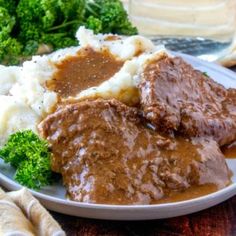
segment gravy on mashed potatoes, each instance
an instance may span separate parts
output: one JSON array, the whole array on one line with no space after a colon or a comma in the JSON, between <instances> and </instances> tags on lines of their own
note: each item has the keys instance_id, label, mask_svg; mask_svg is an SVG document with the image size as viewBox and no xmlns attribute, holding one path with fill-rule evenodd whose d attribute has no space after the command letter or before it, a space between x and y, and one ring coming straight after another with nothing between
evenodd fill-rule
<instances>
[{"instance_id":1,"label":"gravy on mashed potatoes","mask_svg":"<svg viewBox=\"0 0 236 236\"><path fill-rule=\"evenodd\" d=\"M67 57L56 65L57 70L54 74L52 79L46 82L47 88L59 94L63 98L76 96L79 92L89 88L97 86L108 79L112 77L115 73L119 71L123 65L124 62L118 59L107 50L105 49L100 52L94 50L90 47L80 49L76 56Z\"/></svg>"}]
</instances>

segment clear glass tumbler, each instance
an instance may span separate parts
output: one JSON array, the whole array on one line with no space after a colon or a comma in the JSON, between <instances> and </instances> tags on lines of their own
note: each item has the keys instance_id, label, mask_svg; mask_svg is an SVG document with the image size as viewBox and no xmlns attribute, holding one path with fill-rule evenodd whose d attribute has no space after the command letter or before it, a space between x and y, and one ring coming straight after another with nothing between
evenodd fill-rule
<instances>
[{"instance_id":1,"label":"clear glass tumbler","mask_svg":"<svg viewBox=\"0 0 236 236\"><path fill-rule=\"evenodd\" d=\"M231 46L234 38L236 26L236 0L144 0L129 0L129 12L133 23L138 27L140 34L142 34L150 37L158 43L164 44L168 49L178 51L196 56L206 60L213 61L223 56L227 53Z\"/></svg>"}]
</instances>

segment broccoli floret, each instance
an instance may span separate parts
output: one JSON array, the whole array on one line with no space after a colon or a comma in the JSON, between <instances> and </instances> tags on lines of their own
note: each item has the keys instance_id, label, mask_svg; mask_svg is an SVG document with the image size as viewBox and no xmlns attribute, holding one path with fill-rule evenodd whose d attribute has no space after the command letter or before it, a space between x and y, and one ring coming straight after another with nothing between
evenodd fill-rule
<instances>
[{"instance_id":1,"label":"broccoli floret","mask_svg":"<svg viewBox=\"0 0 236 236\"><path fill-rule=\"evenodd\" d=\"M86 0L58 0L58 6L59 6L62 13L64 17L65 21L75 20L75 19L79 22L81 22L84 18L86 2Z\"/></svg>"},{"instance_id":2,"label":"broccoli floret","mask_svg":"<svg viewBox=\"0 0 236 236\"><path fill-rule=\"evenodd\" d=\"M43 10L43 15L41 16L43 28L47 30L49 28L53 26L60 16L58 13L59 13L59 11L58 0L43 0L39 1L39 0L37 1L41 3L40 4ZM39 17L40 19L40 16Z\"/></svg>"},{"instance_id":3,"label":"broccoli floret","mask_svg":"<svg viewBox=\"0 0 236 236\"><path fill-rule=\"evenodd\" d=\"M29 130L21 132L18 132L10 136L8 141L4 147L0 151L0 156L6 163L10 163L16 170L15 179L21 184L30 188L37 189L43 186L49 185L52 181L52 173L50 163L50 157L51 155L49 151L47 142L41 139L35 134L32 131Z\"/></svg>"},{"instance_id":4,"label":"broccoli floret","mask_svg":"<svg viewBox=\"0 0 236 236\"><path fill-rule=\"evenodd\" d=\"M36 51L37 53L39 47L39 43L37 41L31 40L27 42L25 47L24 48L23 52L23 56L30 56L34 54L36 54Z\"/></svg>"},{"instance_id":5,"label":"broccoli floret","mask_svg":"<svg viewBox=\"0 0 236 236\"><path fill-rule=\"evenodd\" d=\"M87 8L87 16L91 15L99 19L102 23L102 28L101 32L104 33L116 33L121 34L132 35L137 34L137 28L132 26L132 25L128 18L128 15L121 1L119 0L95 0L92 2L88 3Z\"/></svg>"},{"instance_id":6,"label":"broccoli floret","mask_svg":"<svg viewBox=\"0 0 236 236\"><path fill-rule=\"evenodd\" d=\"M81 23L84 17L86 0L69 0L65 1L59 0L20 0L20 1L17 7L17 16L20 22L20 31L25 33L20 33L28 39L36 40L41 34L46 32L55 31L56 33L60 32L59 30L61 29L68 34L74 35L75 32L70 32L71 26L75 24L77 29ZM37 31L38 33L34 32Z\"/></svg>"},{"instance_id":7,"label":"broccoli floret","mask_svg":"<svg viewBox=\"0 0 236 236\"><path fill-rule=\"evenodd\" d=\"M15 38L7 37L7 39L2 39L1 41L1 34L0 37L0 61L4 62L4 64L8 64L15 65L19 64L20 60L20 56L22 52L23 46L20 42L18 42Z\"/></svg>"},{"instance_id":8,"label":"broccoli floret","mask_svg":"<svg viewBox=\"0 0 236 236\"><path fill-rule=\"evenodd\" d=\"M77 30L79 26L83 25L85 14L86 0L68 0L66 1L62 0L58 0L59 11L58 12L61 16L60 20L52 27L48 29L48 32L57 33L67 33L67 37L69 37L73 39Z\"/></svg>"},{"instance_id":9,"label":"broccoli floret","mask_svg":"<svg viewBox=\"0 0 236 236\"><path fill-rule=\"evenodd\" d=\"M78 43L75 37L72 38L67 36L67 34L63 33L55 33L53 34L44 34L41 39L42 43L48 44L52 46L55 50L58 49L67 47L74 46L78 45Z\"/></svg>"},{"instance_id":10,"label":"broccoli floret","mask_svg":"<svg viewBox=\"0 0 236 236\"><path fill-rule=\"evenodd\" d=\"M41 15L42 18L43 16L43 9L40 3L41 3L41 1L31 0L20 0L16 10L19 20L23 22L25 19L25 22L29 23L29 22L33 23L36 19L36 21L40 20L37 18Z\"/></svg>"},{"instance_id":11,"label":"broccoli floret","mask_svg":"<svg viewBox=\"0 0 236 236\"><path fill-rule=\"evenodd\" d=\"M102 32L103 27L102 25L102 21L99 19L93 16L89 16L86 22L86 28L92 29L95 32L93 33L98 33Z\"/></svg>"},{"instance_id":12,"label":"broccoli floret","mask_svg":"<svg viewBox=\"0 0 236 236\"><path fill-rule=\"evenodd\" d=\"M18 5L18 0L0 0L0 7L6 8L8 12L12 15L13 14L15 14L17 3Z\"/></svg>"},{"instance_id":13,"label":"broccoli floret","mask_svg":"<svg viewBox=\"0 0 236 236\"><path fill-rule=\"evenodd\" d=\"M18 37L22 42L27 42L32 40L35 41L39 41L41 37L42 28L39 27L41 26L33 23L25 22L23 23L25 24L21 24L21 28Z\"/></svg>"},{"instance_id":14,"label":"broccoli floret","mask_svg":"<svg viewBox=\"0 0 236 236\"><path fill-rule=\"evenodd\" d=\"M8 64L17 64L23 60L38 52L39 45L44 44L49 44L52 50L72 46L79 45L75 37L75 33L79 26L84 25L88 28L92 29L95 33L114 33L128 35L132 35L137 33L137 29L129 22L128 16L120 0L0 0L0 63Z\"/></svg>"},{"instance_id":15,"label":"broccoli floret","mask_svg":"<svg viewBox=\"0 0 236 236\"><path fill-rule=\"evenodd\" d=\"M16 10L17 12L17 17L19 18L20 24L20 29L25 29L31 24L38 25L37 29L43 29L47 30L48 28L53 26L57 19L57 0L20 0Z\"/></svg>"},{"instance_id":16,"label":"broccoli floret","mask_svg":"<svg viewBox=\"0 0 236 236\"><path fill-rule=\"evenodd\" d=\"M19 38L21 42L36 41L40 44L41 43L52 45L54 50L59 48L64 47L75 45L75 33L82 20L84 16L85 8L85 0L71 0L67 1L55 0L20 0L20 1L17 7L17 16L20 22L19 30L20 28Z\"/></svg>"},{"instance_id":17,"label":"broccoli floret","mask_svg":"<svg viewBox=\"0 0 236 236\"><path fill-rule=\"evenodd\" d=\"M9 34L12 30L15 24L15 17L10 15L7 9L3 7L0 7L0 32L5 34Z\"/></svg>"}]
</instances>

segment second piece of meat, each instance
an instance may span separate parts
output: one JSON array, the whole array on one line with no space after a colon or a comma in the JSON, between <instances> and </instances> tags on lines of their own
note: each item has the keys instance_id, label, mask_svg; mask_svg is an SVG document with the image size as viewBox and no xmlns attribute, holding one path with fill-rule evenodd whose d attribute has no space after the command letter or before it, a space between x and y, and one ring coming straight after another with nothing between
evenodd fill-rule
<instances>
[{"instance_id":1,"label":"second piece of meat","mask_svg":"<svg viewBox=\"0 0 236 236\"><path fill-rule=\"evenodd\" d=\"M164 54L161 58L151 61L146 65L142 74L141 82L139 86L141 93L141 104L144 112L144 116L154 124L159 129L166 131L176 131L188 137L205 136L210 136L221 145L228 144L236 139L236 89L226 89L201 72L196 70L186 63L179 57L172 58Z\"/></svg>"}]
</instances>

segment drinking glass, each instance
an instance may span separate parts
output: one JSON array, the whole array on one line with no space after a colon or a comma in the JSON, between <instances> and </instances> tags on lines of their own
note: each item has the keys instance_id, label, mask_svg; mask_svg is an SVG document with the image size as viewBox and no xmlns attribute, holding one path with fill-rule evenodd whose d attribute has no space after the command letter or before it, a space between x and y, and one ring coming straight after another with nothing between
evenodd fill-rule
<instances>
[{"instance_id":1,"label":"drinking glass","mask_svg":"<svg viewBox=\"0 0 236 236\"><path fill-rule=\"evenodd\" d=\"M139 33L150 37L157 43L165 45L168 49L194 55L206 60L213 61L227 54L233 42L236 28L236 0L144 0L129 0L129 11L132 23L139 29Z\"/></svg>"}]
</instances>

